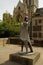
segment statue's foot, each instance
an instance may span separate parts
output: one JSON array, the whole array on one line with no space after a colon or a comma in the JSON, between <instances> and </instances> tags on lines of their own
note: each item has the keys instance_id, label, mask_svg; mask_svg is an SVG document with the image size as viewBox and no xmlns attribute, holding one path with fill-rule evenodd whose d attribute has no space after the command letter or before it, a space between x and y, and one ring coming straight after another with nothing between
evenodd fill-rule
<instances>
[{"instance_id":1,"label":"statue's foot","mask_svg":"<svg viewBox=\"0 0 43 65\"><path fill-rule=\"evenodd\" d=\"M28 53L26 52L22 52L24 51L18 53L21 55L24 55Z\"/></svg>"},{"instance_id":2,"label":"statue's foot","mask_svg":"<svg viewBox=\"0 0 43 65\"><path fill-rule=\"evenodd\" d=\"M28 53L27 51L26 54Z\"/></svg>"},{"instance_id":3,"label":"statue's foot","mask_svg":"<svg viewBox=\"0 0 43 65\"><path fill-rule=\"evenodd\" d=\"M33 51L34 50L29 51L32 53Z\"/></svg>"}]
</instances>

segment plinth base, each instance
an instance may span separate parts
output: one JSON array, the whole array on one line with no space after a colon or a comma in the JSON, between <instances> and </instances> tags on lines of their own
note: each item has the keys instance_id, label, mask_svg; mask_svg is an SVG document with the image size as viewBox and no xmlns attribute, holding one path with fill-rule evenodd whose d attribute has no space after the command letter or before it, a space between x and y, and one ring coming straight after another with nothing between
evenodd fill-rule
<instances>
[{"instance_id":1,"label":"plinth base","mask_svg":"<svg viewBox=\"0 0 43 65\"><path fill-rule=\"evenodd\" d=\"M18 54L20 53L10 54L10 60L21 64L24 65L34 65L36 63L40 56L40 53L36 52L34 53L30 53L23 55Z\"/></svg>"}]
</instances>

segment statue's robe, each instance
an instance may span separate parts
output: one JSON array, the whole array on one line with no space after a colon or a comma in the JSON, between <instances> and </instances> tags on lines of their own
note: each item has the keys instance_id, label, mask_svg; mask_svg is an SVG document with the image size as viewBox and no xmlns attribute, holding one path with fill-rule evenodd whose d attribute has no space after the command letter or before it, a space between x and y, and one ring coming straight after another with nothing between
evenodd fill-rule
<instances>
[{"instance_id":1,"label":"statue's robe","mask_svg":"<svg viewBox=\"0 0 43 65\"><path fill-rule=\"evenodd\" d=\"M20 39L24 41L29 41L27 42L31 43L30 40L28 29L28 28L30 24L30 22L23 22L22 24L21 22L20 31Z\"/></svg>"}]
</instances>

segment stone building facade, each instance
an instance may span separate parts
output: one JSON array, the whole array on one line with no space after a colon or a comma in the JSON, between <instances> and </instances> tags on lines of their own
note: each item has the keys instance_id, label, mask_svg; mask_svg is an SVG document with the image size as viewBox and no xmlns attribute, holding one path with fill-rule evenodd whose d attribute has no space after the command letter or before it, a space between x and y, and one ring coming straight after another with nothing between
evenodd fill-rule
<instances>
[{"instance_id":1,"label":"stone building facade","mask_svg":"<svg viewBox=\"0 0 43 65\"><path fill-rule=\"evenodd\" d=\"M38 7L38 0L23 0L23 4L20 0L19 1L16 7L14 7L13 13L13 17L16 17L17 19L18 15L20 20L20 17L23 22L26 12L27 11L28 11L28 15L30 19L31 17L31 13L34 14L34 13Z\"/></svg>"},{"instance_id":2,"label":"stone building facade","mask_svg":"<svg viewBox=\"0 0 43 65\"><path fill-rule=\"evenodd\" d=\"M38 8L35 13L32 19L32 39L37 43L43 43L43 8Z\"/></svg>"},{"instance_id":3,"label":"stone building facade","mask_svg":"<svg viewBox=\"0 0 43 65\"><path fill-rule=\"evenodd\" d=\"M24 18L25 10L25 9L22 2L20 1L19 1L15 9L15 6L14 8L13 15L13 19L15 17L20 21L22 22Z\"/></svg>"}]
</instances>

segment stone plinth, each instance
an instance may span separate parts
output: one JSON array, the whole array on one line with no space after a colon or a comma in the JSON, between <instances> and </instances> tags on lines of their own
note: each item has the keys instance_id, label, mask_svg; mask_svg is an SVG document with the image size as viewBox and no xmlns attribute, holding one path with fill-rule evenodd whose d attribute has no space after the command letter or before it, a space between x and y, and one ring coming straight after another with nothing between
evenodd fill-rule
<instances>
[{"instance_id":1,"label":"stone plinth","mask_svg":"<svg viewBox=\"0 0 43 65\"><path fill-rule=\"evenodd\" d=\"M24 65L34 65L36 63L40 56L40 53L36 52L34 53L29 53L24 55L18 54L20 53L10 54L10 60L21 64Z\"/></svg>"}]
</instances>

